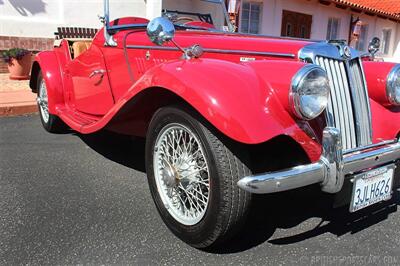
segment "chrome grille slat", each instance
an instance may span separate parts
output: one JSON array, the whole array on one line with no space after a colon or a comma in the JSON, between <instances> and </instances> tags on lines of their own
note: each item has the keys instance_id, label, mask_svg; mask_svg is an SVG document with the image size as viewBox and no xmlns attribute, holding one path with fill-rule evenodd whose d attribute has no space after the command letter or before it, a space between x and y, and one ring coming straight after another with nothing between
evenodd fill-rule
<instances>
[{"instance_id":1,"label":"chrome grille slat","mask_svg":"<svg viewBox=\"0 0 400 266\"><path fill-rule=\"evenodd\" d=\"M338 111L337 101L335 101L336 97L336 92L335 90L331 90L331 98L330 102L331 106L330 109L333 110L333 116L335 125L336 124L340 124L339 112ZM329 77L331 77L331 73L329 66L329 62L328 64L326 59L325 61L322 57L320 60L321 65L327 72ZM334 88L333 79L331 78L329 80L331 88Z\"/></svg>"},{"instance_id":2,"label":"chrome grille slat","mask_svg":"<svg viewBox=\"0 0 400 266\"><path fill-rule=\"evenodd\" d=\"M357 143L356 140L356 134L355 129L354 118L350 93L349 83L348 81L346 72L345 67L343 62L339 62L340 70L341 75L342 85L341 89L343 89L345 96L345 105L347 109L346 109L348 113L348 117L349 125L348 123L350 143Z\"/></svg>"},{"instance_id":3,"label":"chrome grille slat","mask_svg":"<svg viewBox=\"0 0 400 266\"><path fill-rule=\"evenodd\" d=\"M355 113L359 135L358 142L359 146L363 146L371 144L371 137L369 109L369 101L363 77L363 74L360 65L361 65L359 59L355 59L349 62L349 71L351 72L353 95L354 96L353 103L356 111Z\"/></svg>"},{"instance_id":4,"label":"chrome grille slat","mask_svg":"<svg viewBox=\"0 0 400 266\"><path fill-rule=\"evenodd\" d=\"M327 106L327 118L329 122L329 124L334 124L335 122L333 107L333 97L330 97L329 102ZM316 60L317 61L316 63L325 69L323 66L324 66L323 58L319 57L317 57Z\"/></svg>"},{"instance_id":5,"label":"chrome grille slat","mask_svg":"<svg viewBox=\"0 0 400 266\"><path fill-rule=\"evenodd\" d=\"M355 59L348 61L333 59L319 56L315 56L315 63L321 66L327 72L331 88L331 99L327 107L327 120L328 126L333 126L339 129L342 133L342 144L345 151L370 144L371 142L371 126L368 94L366 90L363 73L359 59Z\"/></svg>"},{"instance_id":6,"label":"chrome grille slat","mask_svg":"<svg viewBox=\"0 0 400 266\"><path fill-rule=\"evenodd\" d=\"M343 126L345 130L344 135L344 141L345 139L343 146L346 147L351 146L351 135L349 125L349 120L353 120L349 118L350 114L346 114L346 110L348 113L348 104L346 99L345 92L343 84L343 80L341 75L341 71L339 66L339 62L333 60L331 61L334 66L335 78L336 83L335 86L339 92L340 96L340 100L338 101L340 104L340 110L344 110L343 119L344 126L343 124Z\"/></svg>"},{"instance_id":7,"label":"chrome grille slat","mask_svg":"<svg viewBox=\"0 0 400 266\"><path fill-rule=\"evenodd\" d=\"M328 70L328 74L331 78L332 82L331 83L331 87L335 93L335 97L332 99L337 99L333 102L335 102L335 107L337 108L339 128L340 128L341 132L343 132L342 137L342 145L347 148L349 144L348 145L346 136L345 117L344 119L345 114L340 110L344 110L341 97L341 93L339 89L338 82L338 78L336 74L334 63L334 60L332 60L324 59L326 65Z\"/></svg>"}]
</instances>

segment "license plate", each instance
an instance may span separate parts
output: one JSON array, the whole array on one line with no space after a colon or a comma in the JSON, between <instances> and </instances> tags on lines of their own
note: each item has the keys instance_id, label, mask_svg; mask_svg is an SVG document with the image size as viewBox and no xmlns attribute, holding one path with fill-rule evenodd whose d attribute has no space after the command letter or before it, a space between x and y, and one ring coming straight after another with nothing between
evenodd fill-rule
<instances>
[{"instance_id":1,"label":"license plate","mask_svg":"<svg viewBox=\"0 0 400 266\"><path fill-rule=\"evenodd\" d=\"M352 198L350 206L350 212L354 212L374 204L378 202L391 199L392 194L392 188L394 172L395 165L387 165L389 166L382 167L365 172L354 176L353 181L353 189Z\"/></svg>"}]
</instances>

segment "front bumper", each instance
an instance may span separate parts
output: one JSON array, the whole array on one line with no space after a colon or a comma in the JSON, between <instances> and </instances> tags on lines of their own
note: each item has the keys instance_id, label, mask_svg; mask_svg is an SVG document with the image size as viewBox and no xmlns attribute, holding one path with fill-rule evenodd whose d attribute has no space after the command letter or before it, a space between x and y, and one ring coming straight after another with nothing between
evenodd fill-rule
<instances>
[{"instance_id":1,"label":"front bumper","mask_svg":"<svg viewBox=\"0 0 400 266\"><path fill-rule=\"evenodd\" d=\"M400 159L400 139L387 141L354 150L349 153L343 154L342 149L340 133L338 129L332 127L328 127L324 129L322 142L323 150L322 154L318 162L305 165L298 166L280 171L244 177L238 181L238 186L248 192L260 194L279 192L306 186L311 184L320 183L323 191L330 193L336 193L340 191L343 185L345 176L392 162Z\"/></svg>"}]
</instances>

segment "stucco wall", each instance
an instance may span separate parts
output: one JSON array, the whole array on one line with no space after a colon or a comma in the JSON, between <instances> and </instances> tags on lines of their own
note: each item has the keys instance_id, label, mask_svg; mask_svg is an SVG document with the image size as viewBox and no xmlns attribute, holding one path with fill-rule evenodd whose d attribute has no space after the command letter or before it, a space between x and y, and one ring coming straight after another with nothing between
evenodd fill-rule
<instances>
[{"instance_id":1,"label":"stucco wall","mask_svg":"<svg viewBox=\"0 0 400 266\"><path fill-rule=\"evenodd\" d=\"M382 39L382 29L392 29L391 42L388 55L382 55L382 57L389 57L391 61L395 60L400 62L400 49L399 45L400 37L400 24L389 20L367 15L363 13L356 13L352 12L348 9L344 10L338 8L333 5L327 6L321 4L316 0L307 1L303 0L263 0L263 8L261 34L280 36L281 32L282 14L282 10L288 10L308 14L313 16L313 19L311 31L311 39L317 39L324 40L326 37L328 21L330 17L340 18L340 26L338 34L338 38L347 40L350 27L350 19L352 14L355 18L359 17L361 21L368 24L368 33L367 42L376 36Z\"/></svg>"},{"instance_id":2,"label":"stucco wall","mask_svg":"<svg viewBox=\"0 0 400 266\"><path fill-rule=\"evenodd\" d=\"M0 0L0 35L7 36L42 37L53 37L53 33L58 26L74 26L99 28L101 25L96 15L103 14L103 0ZM161 10L161 0L110 0L111 19L124 16L143 16L151 18L159 15Z\"/></svg>"},{"instance_id":3,"label":"stucco wall","mask_svg":"<svg viewBox=\"0 0 400 266\"><path fill-rule=\"evenodd\" d=\"M52 38L57 26L102 27L96 15L103 14L103 0L0 0L0 36L43 37ZM367 41L376 36L382 38L382 29L392 28L391 42L388 57L400 62L400 24L389 20L357 13L352 13L349 9L345 10L339 9L333 5L327 6L320 4L318 0L251 0L263 3L261 22L261 33L270 35L279 36L281 32L282 10L289 10L308 14L313 16L311 39L326 39L327 24L330 17L340 18L339 38L347 40L348 36L351 14L359 18L365 23L369 24ZM221 28L224 22L222 10L219 5L211 4L198 0L110 0L111 18L126 16L138 16L152 18L160 15L162 8L205 13L211 13L217 28Z\"/></svg>"},{"instance_id":4,"label":"stucco wall","mask_svg":"<svg viewBox=\"0 0 400 266\"><path fill-rule=\"evenodd\" d=\"M335 8L327 7L318 3L317 1L291 0L264 0L263 9L263 15L262 19L263 23L262 28L262 33L265 34L280 36L281 32L282 16L282 11L286 10L298 12L314 16L313 17L311 32L311 39L326 39L327 27L322 25L327 25L329 17L339 18L341 22L339 33L339 38L343 39L347 39L348 35L349 24L350 18L347 12L341 12L342 10Z\"/></svg>"}]
</instances>

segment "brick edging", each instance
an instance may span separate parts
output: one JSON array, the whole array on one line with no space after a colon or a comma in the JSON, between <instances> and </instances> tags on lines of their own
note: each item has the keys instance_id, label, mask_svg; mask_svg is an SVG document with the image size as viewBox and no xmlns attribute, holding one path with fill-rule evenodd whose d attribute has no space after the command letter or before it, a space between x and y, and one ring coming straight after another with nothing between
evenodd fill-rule
<instances>
[{"instance_id":1,"label":"brick edging","mask_svg":"<svg viewBox=\"0 0 400 266\"><path fill-rule=\"evenodd\" d=\"M36 52L46 50L52 50L54 42L54 38L27 37L4 36L0 36L0 53L5 50L12 48L23 48L33 52ZM7 65L1 58L0 63L0 73L8 73Z\"/></svg>"}]
</instances>

